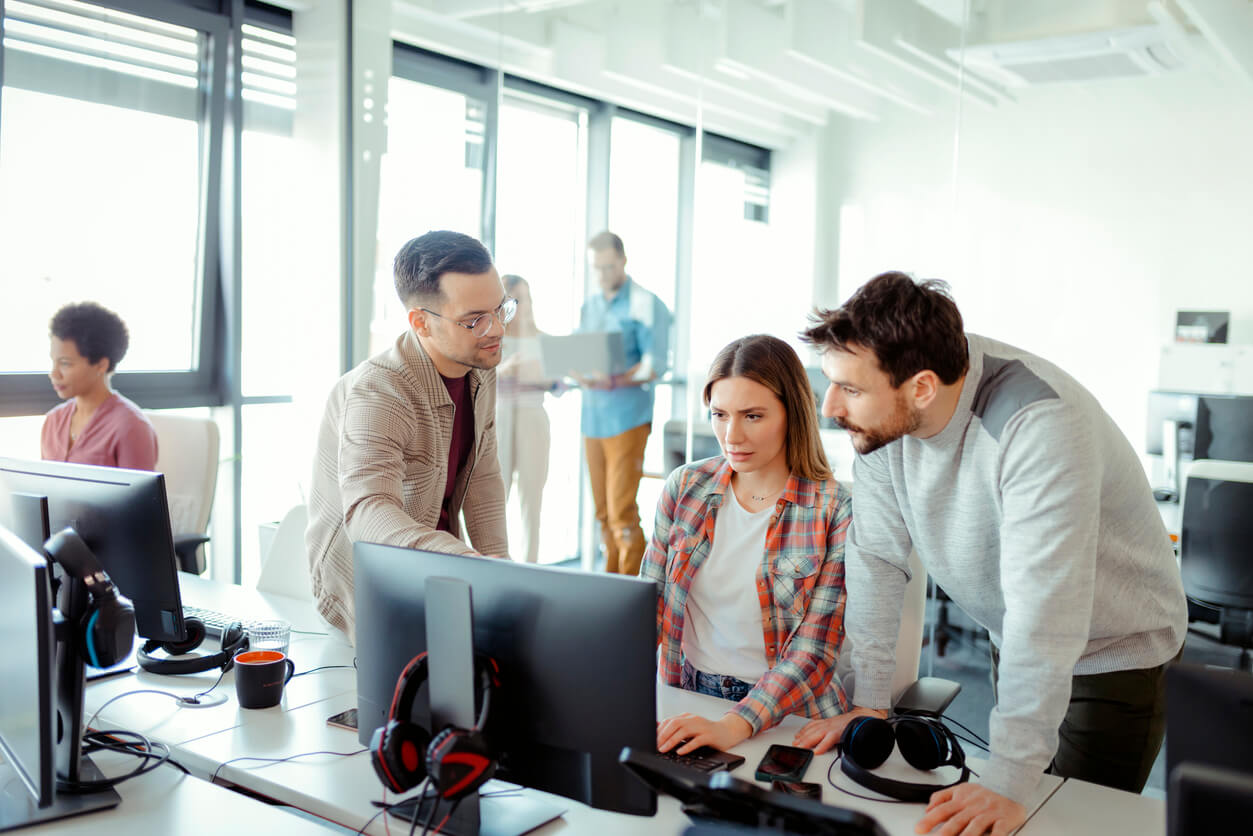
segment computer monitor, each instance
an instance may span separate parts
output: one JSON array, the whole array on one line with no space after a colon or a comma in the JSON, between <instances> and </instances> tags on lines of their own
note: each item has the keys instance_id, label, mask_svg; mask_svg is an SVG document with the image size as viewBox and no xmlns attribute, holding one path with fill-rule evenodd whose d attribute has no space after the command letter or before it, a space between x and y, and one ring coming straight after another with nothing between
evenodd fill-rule
<instances>
[{"instance_id":1,"label":"computer monitor","mask_svg":"<svg viewBox=\"0 0 1253 836\"><path fill-rule=\"evenodd\" d=\"M0 772L8 778L0 788L0 797L12 796L9 786L15 775L39 808L52 804L55 789L54 720L53 623L49 568L46 559L7 529L0 525L0 635L6 637L8 646L0 658L0 744L0 753L5 763Z\"/></svg>"},{"instance_id":2,"label":"computer monitor","mask_svg":"<svg viewBox=\"0 0 1253 836\"><path fill-rule=\"evenodd\" d=\"M121 798L113 788L84 794L57 791L57 780L98 781L104 776L82 751L83 669L80 626L88 596L82 580L67 578L60 595L64 609L54 607L50 590L49 561L4 526L0 526L0 633L8 645L0 656L0 761L0 830L15 829L117 806Z\"/></svg>"},{"instance_id":3,"label":"computer monitor","mask_svg":"<svg viewBox=\"0 0 1253 836\"><path fill-rule=\"evenodd\" d=\"M486 735L499 760L498 778L571 798L600 809L645 815L656 813L656 795L630 777L617 760L623 746L654 751L656 746L656 584L639 578L581 572L498 559L450 555L358 542L354 547L354 564L359 740L368 745L373 730L385 722L399 674L412 657L427 649L424 584L427 578L448 577L469 583L473 599L473 647L498 662L502 686L493 696ZM425 685L416 700L413 721L429 729L430 717Z\"/></svg>"},{"instance_id":4,"label":"computer monitor","mask_svg":"<svg viewBox=\"0 0 1253 836\"><path fill-rule=\"evenodd\" d=\"M1169 666L1166 676L1166 760L1168 778L1181 763L1196 763L1253 775L1253 747L1247 744L1253 740L1253 677L1248 672L1180 662Z\"/></svg>"},{"instance_id":5,"label":"computer monitor","mask_svg":"<svg viewBox=\"0 0 1253 836\"><path fill-rule=\"evenodd\" d=\"M1235 396L1205 395L1197 397L1195 427L1194 458L1230 461L1253 462L1253 396Z\"/></svg>"},{"instance_id":6,"label":"computer monitor","mask_svg":"<svg viewBox=\"0 0 1253 836\"><path fill-rule=\"evenodd\" d=\"M14 530L33 531L35 525L31 518L40 496L47 499L47 522L51 528L42 537L68 526L73 528L95 554L122 593L133 601L138 636L163 641L183 641L186 637L164 479L160 473L66 463L0 458L0 523Z\"/></svg>"}]
</instances>

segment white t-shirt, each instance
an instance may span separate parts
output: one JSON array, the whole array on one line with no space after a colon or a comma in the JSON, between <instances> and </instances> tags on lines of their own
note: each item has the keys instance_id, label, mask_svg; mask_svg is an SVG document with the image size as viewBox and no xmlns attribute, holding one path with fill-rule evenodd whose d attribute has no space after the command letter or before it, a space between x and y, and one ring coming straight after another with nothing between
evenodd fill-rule
<instances>
[{"instance_id":1,"label":"white t-shirt","mask_svg":"<svg viewBox=\"0 0 1253 836\"><path fill-rule=\"evenodd\" d=\"M755 684L767 671L761 606L757 594L756 575L763 558L767 530L774 505L753 514L743 509L729 485L715 522L714 539L711 551L694 576L687 598L682 650L687 661L702 672L733 677Z\"/></svg>"}]
</instances>

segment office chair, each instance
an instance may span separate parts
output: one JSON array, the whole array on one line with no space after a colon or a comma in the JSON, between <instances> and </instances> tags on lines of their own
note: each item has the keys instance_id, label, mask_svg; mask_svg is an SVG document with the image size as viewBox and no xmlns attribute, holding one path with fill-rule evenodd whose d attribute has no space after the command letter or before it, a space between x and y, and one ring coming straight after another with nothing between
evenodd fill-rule
<instances>
[{"instance_id":1,"label":"office chair","mask_svg":"<svg viewBox=\"0 0 1253 836\"><path fill-rule=\"evenodd\" d=\"M1219 625L1219 642L1241 648L1238 665L1241 670L1250 670L1250 649L1253 645L1253 512L1253 463L1209 460L1194 461L1188 472L1184 491L1180 546L1180 565L1185 593L1188 599L1189 621L1200 621Z\"/></svg>"},{"instance_id":2,"label":"office chair","mask_svg":"<svg viewBox=\"0 0 1253 836\"><path fill-rule=\"evenodd\" d=\"M201 575L206 567L203 544L209 541L207 530L213 504L218 472L220 437L218 428L213 419L146 411L146 415L156 432L158 441L158 458L155 469L164 474L175 548L180 570Z\"/></svg>"},{"instance_id":3,"label":"office chair","mask_svg":"<svg viewBox=\"0 0 1253 836\"><path fill-rule=\"evenodd\" d=\"M262 557L261 571L256 585L257 589L307 601L313 600L309 567L305 542L305 533L308 523L307 507L302 503L293 507L285 514Z\"/></svg>"},{"instance_id":4,"label":"office chair","mask_svg":"<svg viewBox=\"0 0 1253 836\"><path fill-rule=\"evenodd\" d=\"M896 663L891 689L894 710L941 715L961 689L960 683L936 677L918 677L925 626L926 597L928 576L916 553L911 551L909 562L912 575L906 586L896 649ZM855 677L851 669L852 639L846 634L836 672L847 694L855 701Z\"/></svg>"}]
</instances>

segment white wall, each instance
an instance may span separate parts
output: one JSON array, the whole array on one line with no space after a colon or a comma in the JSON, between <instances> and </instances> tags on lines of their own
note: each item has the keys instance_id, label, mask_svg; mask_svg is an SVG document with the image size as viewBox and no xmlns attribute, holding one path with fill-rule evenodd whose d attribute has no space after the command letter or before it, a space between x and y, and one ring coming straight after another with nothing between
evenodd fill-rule
<instances>
[{"instance_id":1,"label":"white wall","mask_svg":"<svg viewBox=\"0 0 1253 836\"><path fill-rule=\"evenodd\" d=\"M843 299L875 272L893 268L950 281L970 330L1016 344L1062 365L1095 393L1138 449L1142 445L1145 393L1155 383L1160 345L1171 339L1176 308L1230 309L1232 342L1253 341L1253 93L1217 73L1195 70L1163 77L1031 90L999 109L965 107L961 115L957 177L951 178L956 118L950 116L882 124L833 124L824 140L824 197L838 247L822 261L828 276L817 297Z\"/></svg>"}]
</instances>

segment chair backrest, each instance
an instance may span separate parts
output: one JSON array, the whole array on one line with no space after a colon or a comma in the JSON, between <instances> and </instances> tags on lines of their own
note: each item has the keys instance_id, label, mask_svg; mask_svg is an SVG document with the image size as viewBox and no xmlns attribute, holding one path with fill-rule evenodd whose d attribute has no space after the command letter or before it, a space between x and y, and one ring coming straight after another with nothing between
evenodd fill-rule
<instances>
[{"instance_id":1,"label":"chair backrest","mask_svg":"<svg viewBox=\"0 0 1253 836\"><path fill-rule=\"evenodd\" d=\"M312 602L313 598L304 536L308 521L307 507L301 503L290 509L280 523L262 560L261 571L256 589Z\"/></svg>"},{"instance_id":2,"label":"chair backrest","mask_svg":"<svg viewBox=\"0 0 1253 836\"><path fill-rule=\"evenodd\" d=\"M157 470L164 474L170 512L172 532L176 535L206 533L212 509L218 472L220 436L216 423L210 418L164 414L160 412L145 411L157 434L158 446Z\"/></svg>"},{"instance_id":3,"label":"chair backrest","mask_svg":"<svg viewBox=\"0 0 1253 836\"><path fill-rule=\"evenodd\" d=\"M1192 463L1188 471L1183 500L1180 547L1180 565L1185 591L1189 598L1216 608L1229 607L1253 610L1253 467L1253 463L1209 460L1199 460Z\"/></svg>"},{"instance_id":4,"label":"chair backrest","mask_svg":"<svg viewBox=\"0 0 1253 836\"><path fill-rule=\"evenodd\" d=\"M892 680L891 690L893 703L917 680L921 654L921 648L924 631L927 579L927 574L916 553L911 551L909 561L911 576L905 588L900 625L896 649L896 665ZM836 674L848 694L855 697L855 683L851 668L852 640L846 635L845 640L837 666Z\"/></svg>"}]
</instances>

